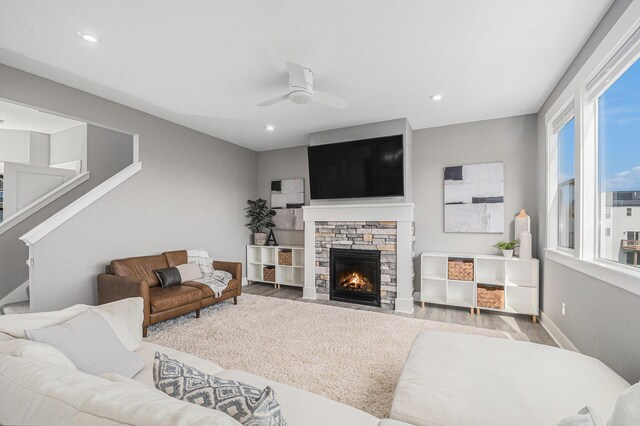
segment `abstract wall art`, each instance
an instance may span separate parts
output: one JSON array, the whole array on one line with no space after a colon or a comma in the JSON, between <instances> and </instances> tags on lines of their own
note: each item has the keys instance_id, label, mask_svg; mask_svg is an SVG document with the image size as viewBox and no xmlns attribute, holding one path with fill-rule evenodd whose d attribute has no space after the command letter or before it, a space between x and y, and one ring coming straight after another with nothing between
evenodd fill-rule
<instances>
[{"instance_id":1,"label":"abstract wall art","mask_svg":"<svg viewBox=\"0 0 640 426\"><path fill-rule=\"evenodd\" d=\"M285 179L271 182L271 208L298 208L304 205L305 200L304 185L304 179L300 178L301 179Z\"/></svg>"},{"instance_id":2,"label":"abstract wall art","mask_svg":"<svg viewBox=\"0 0 640 426\"><path fill-rule=\"evenodd\" d=\"M297 179L285 179L271 182L271 208L276 209L276 215L273 219L277 229L282 230L304 230L304 223L302 217L302 207L305 202L305 190L304 179L301 178Z\"/></svg>"},{"instance_id":3,"label":"abstract wall art","mask_svg":"<svg viewBox=\"0 0 640 426\"><path fill-rule=\"evenodd\" d=\"M446 167L444 173L444 231L454 233L504 233L504 166L502 162L487 163Z\"/></svg>"}]
</instances>

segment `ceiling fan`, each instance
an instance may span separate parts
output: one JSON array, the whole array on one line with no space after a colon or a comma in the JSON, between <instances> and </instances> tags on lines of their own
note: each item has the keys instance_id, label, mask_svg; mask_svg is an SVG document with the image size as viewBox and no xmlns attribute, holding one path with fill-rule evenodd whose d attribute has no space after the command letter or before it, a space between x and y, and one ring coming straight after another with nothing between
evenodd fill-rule
<instances>
[{"instance_id":1,"label":"ceiling fan","mask_svg":"<svg viewBox=\"0 0 640 426\"><path fill-rule=\"evenodd\" d=\"M262 107L269 106L287 100L299 104L306 104L312 102L320 103L332 107L342 109L346 107L348 102L332 95L313 89L313 71L296 63L286 62L289 78L289 93L263 102L257 105Z\"/></svg>"}]
</instances>

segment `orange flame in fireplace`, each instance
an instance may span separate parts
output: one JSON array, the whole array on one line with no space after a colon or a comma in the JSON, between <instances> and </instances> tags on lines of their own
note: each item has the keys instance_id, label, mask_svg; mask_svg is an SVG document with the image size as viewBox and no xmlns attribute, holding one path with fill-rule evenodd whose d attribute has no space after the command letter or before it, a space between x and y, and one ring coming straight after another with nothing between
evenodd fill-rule
<instances>
[{"instance_id":1,"label":"orange flame in fireplace","mask_svg":"<svg viewBox=\"0 0 640 426\"><path fill-rule=\"evenodd\" d=\"M373 292L373 287L366 277L357 272L352 272L351 274L347 274L345 278L341 279L339 283L341 287L356 291L362 291Z\"/></svg>"}]
</instances>

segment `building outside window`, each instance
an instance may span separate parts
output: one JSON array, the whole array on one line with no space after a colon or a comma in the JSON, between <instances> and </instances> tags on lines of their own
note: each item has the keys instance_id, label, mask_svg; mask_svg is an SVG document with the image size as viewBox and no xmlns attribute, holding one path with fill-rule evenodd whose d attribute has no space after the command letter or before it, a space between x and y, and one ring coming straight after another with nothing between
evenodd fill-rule
<instances>
[{"instance_id":1,"label":"building outside window","mask_svg":"<svg viewBox=\"0 0 640 426\"><path fill-rule=\"evenodd\" d=\"M633 210L640 207L640 62L636 62L615 81L598 99L598 178L601 225L599 254L601 258L638 267L640 251L640 236L636 230L640 228L640 214L633 215Z\"/></svg>"}]
</instances>

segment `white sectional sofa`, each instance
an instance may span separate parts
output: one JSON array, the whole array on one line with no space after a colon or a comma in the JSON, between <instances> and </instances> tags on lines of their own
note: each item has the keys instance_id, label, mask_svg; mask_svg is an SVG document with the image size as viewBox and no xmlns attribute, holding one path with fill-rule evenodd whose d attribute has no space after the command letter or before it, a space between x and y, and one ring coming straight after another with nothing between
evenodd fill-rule
<instances>
[{"instance_id":1,"label":"white sectional sofa","mask_svg":"<svg viewBox=\"0 0 640 426\"><path fill-rule=\"evenodd\" d=\"M556 425L563 419L574 415L586 406L591 406L605 422L616 406L617 419L633 419L610 422L608 426L640 425L640 384L632 386L598 360L576 353L546 346L495 338L437 332L420 332L413 345L398 383L389 419L382 420L357 409L317 395L245 372L225 369L215 363L173 349L142 341L142 298L132 298L96 307L78 305L58 312L0 316L0 424L139 425L202 425L231 426L240 424L225 413L175 399L156 389L153 380L154 353L160 352L207 373L226 379L236 380L261 388L269 386L274 389L284 417L290 426L392 426L425 425L477 426L488 425ZM107 321L122 344L144 360L144 367L131 379L111 373L97 376L79 371L70 359L52 346L25 340L24 330L38 329L60 324L90 309L100 313ZM619 410L619 395L626 390L627 407Z\"/></svg>"},{"instance_id":2,"label":"white sectional sofa","mask_svg":"<svg viewBox=\"0 0 640 426\"><path fill-rule=\"evenodd\" d=\"M424 331L418 335L412 347L397 385L390 417L416 425L440 425L509 426L518 425L547 426L556 425L563 419L576 415L585 406L592 407L604 421L609 418L620 395L629 388L630 384L597 359L567 350L538 344L471 335Z\"/></svg>"},{"instance_id":3,"label":"white sectional sofa","mask_svg":"<svg viewBox=\"0 0 640 426\"><path fill-rule=\"evenodd\" d=\"M144 359L144 368L131 379L111 373L100 377L81 372L58 350L50 346L24 339L23 330L42 328L62 323L92 307L85 305L78 305L61 311L48 313L0 316L0 424L11 425L37 424L102 425L121 424L144 425L187 425L191 424L225 426L240 425L225 413L175 399L154 388L152 371L155 352L161 352L186 364L222 378L236 380L259 387L271 386L275 391L285 419L290 426L325 426L329 425L370 426L406 426L406 423L380 419L357 409L315 394L241 371L227 370L212 362L173 349L142 341L142 317L137 317L136 312L142 313L141 299L134 298L96 307L109 323L125 346L137 346L134 352Z\"/></svg>"}]
</instances>

